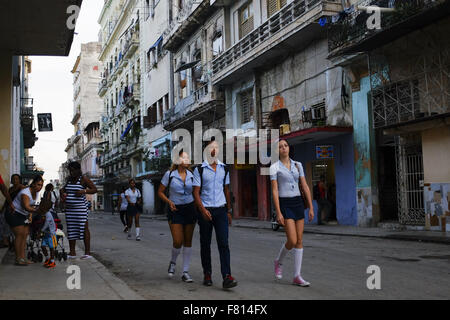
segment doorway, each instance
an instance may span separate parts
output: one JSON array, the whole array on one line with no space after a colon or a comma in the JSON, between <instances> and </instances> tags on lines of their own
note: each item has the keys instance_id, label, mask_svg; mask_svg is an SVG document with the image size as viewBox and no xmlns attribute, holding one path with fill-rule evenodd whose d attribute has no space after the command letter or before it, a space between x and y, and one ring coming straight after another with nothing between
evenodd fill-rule
<instances>
[{"instance_id":1,"label":"doorway","mask_svg":"<svg viewBox=\"0 0 450 320\"><path fill-rule=\"evenodd\" d=\"M242 211L241 217L249 217L258 218L258 202L257 183L256 170L241 170L240 176L242 188Z\"/></svg>"},{"instance_id":2,"label":"doorway","mask_svg":"<svg viewBox=\"0 0 450 320\"><path fill-rule=\"evenodd\" d=\"M313 199L316 200L319 208L317 216L319 225L326 222L337 223L336 208L336 191L335 174L334 159L323 159L314 161L311 162L312 171ZM322 188L319 184L322 179Z\"/></svg>"}]
</instances>

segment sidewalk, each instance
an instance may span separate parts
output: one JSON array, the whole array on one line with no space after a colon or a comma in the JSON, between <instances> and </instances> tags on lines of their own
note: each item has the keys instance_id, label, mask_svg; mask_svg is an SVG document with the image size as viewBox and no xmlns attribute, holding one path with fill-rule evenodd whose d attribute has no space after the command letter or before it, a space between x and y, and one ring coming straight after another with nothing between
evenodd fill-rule
<instances>
[{"instance_id":1,"label":"sidewalk","mask_svg":"<svg viewBox=\"0 0 450 320\"><path fill-rule=\"evenodd\" d=\"M87 260L82 260L78 259L58 262L56 267L52 269L47 269L42 266L42 262L26 266L14 266L15 255L7 249L0 249L0 300L32 299L55 300L142 300L143 298L128 287L125 283L110 272L99 262L94 258ZM81 290L76 289L70 290L67 286L67 280L75 273L66 273L67 269L71 265L75 265L80 267ZM82 252L80 247L78 252Z\"/></svg>"}]
</instances>

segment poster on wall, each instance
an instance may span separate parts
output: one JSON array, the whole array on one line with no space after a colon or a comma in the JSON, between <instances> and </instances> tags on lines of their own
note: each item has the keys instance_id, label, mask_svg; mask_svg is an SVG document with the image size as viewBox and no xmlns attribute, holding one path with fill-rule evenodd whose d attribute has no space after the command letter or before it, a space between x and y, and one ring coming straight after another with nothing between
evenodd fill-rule
<instances>
[{"instance_id":1,"label":"poster on wall","mask_svg":"<svg viewBox=\"0 0 450 320\"><path fill-rule=\"evenodd\" d=\"M334 149L332 145L322 145L320 146L316 146L316 159L330 159L334 158Z\"/></svg>"},{"instance_id":2,"label":"poster on wall","mask_svg":"<svg viewBox=\"0 0 450 320\"><path fill-rule=\"evenodd\" d=\"M53 131L52 124L52 117L51 113L40 113L42 114L37 114L38 120L38 131L41 132L46 132Z\"/></svg>"}]
</instances>

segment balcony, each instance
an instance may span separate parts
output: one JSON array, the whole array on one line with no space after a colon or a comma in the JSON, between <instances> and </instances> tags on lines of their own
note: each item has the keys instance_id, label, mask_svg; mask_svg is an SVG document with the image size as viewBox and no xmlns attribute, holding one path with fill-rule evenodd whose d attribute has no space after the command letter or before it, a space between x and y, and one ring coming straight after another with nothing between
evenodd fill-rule
<instances>
[{"instance_id":1,"label":"balcony","mask_svg":"<svg viewBox=\"0 0 450 320\"><path fill-rule=\"evenodd\" d=\"M222 94L215 91L211 91L209 85L205 85L191 95L178 102L174 107L167 111L164 115L163 126L166 131L171 131L182 126L184 128L188 129L193 129L193 120L203 121L208 124L214 116L216 120L224 117L224 100Z\"/></svg>"},{"instance_id":2,"label":"balcony","mask_svg":"<svg viewBox=\"0 0 450 320\"><path fill-rule=\"evenodd\" d=\"M432 85L426 83L426 80L437 80L442 77L437 72L432 75L428 75L427 79L420 77L403 80L379 86L371 91L373 114L373 124L374 128L385 128L423 121L430 120L437 118L450 116L450 88L445 92L441 92L442 88L437 81ZM446 82L448 83L449 77L448 75Z\"/></svg>"},{"instance_id":3,"label":"balcony","mask_svg":"<svg viewBox=\"0 0 450 320\"><path fill-rule=\"evenodd\" d=\"M124 48L124 59L131 59L139 47L140 42L139 37L139 33L140 32L136 31L126 40Z\"/></svg>"},{"instance_id":4,"label":"balcony","mask_svg":"<svg viewBox=\"0 0 450 320\"><path fill-rule=\"evenodd\" d=\"M75 125L78 120L80 119L81 115L81 109L79 106L75 108L74 115L72 121L71 120L72 125Z\"/></svg>"},{"instance_id":5,"label":"balcony","mask_svg":"<svg viewBox=\"0 0 450 320\"><path fill-rule=\"evenodd\" d=\"M99 82L98 91L98 95L101 97L103 97L107 91L107 84L108 82L106 78L104 78Z\"/></svg>"},{"instance_id":6,"label":"balcony","mask_svg":"<svg viewBox=\"0 0 450 320\"><path fill-rule=\"evenodd\" d=\"M341 10L341 2L326 1L320 0L294 0L293 2L285 6L279 11L231 47L214 59L212 63L214 85L227 84L231 84L252 73L255 68L279 62L280 55L288 55L293 48L298 51L307 46L314 40L321 37L326 37L326 32L325 28L319 26L317 22L321 17L334 15ZM288 50L283 48L292 48Z\"/></svg>"},{"instance_id":7,"label":"balcony","mask_svg":"<svg viewBox=\"0 0 450 320\"><path fill-rule=\"evenodd\" d=\"M22 106L20 115L21 123L22 127L32 127L33 125L34 116L33 113L33 107L30 107Z\"/></svg>"},{"instance_id":8,"label":"balcony","mask_svg":"<svg viewBox=\"0 0 450 320\"><path fill-rule=\"evenodd\" d=\"M174 52L194 34L195 30L203 26L204 22L209 18L216 8L210 5L210 0L205 0L201 1L189 1L173 20L163 34L163 49Z\"/></svg>"},{"instance_id":9,"label":"balcony","mask_svg":"<svg viewBox=\"0 0 450 320\"><path fill-rule=\"evenodd\" d=\"M131 86L130 85L129 90L124 93L124 104L126 107L133 108L134 106L139 104L140 98L140 84L135 84Z\"/></svg>"},{"instance_id":10,"label":"balcony","mask_svg":"<svg viewBox=\"0 0 450 320\"><path fill-rule=\"evenodd\" d=\"M366 25L369 15L361 8L343 16L336 23L330 24L328 41L329 45L330 57L369 51L384 45L413 31L422 28L439 20L447 16L450 9L450 0L409 0L397 1L381 0L365 0L357 3L354 8L365 6L374 5L385 8L396 9L392 12L381 12L381 29L377 29L369 30Z\"/></svg>"}]
</instances>

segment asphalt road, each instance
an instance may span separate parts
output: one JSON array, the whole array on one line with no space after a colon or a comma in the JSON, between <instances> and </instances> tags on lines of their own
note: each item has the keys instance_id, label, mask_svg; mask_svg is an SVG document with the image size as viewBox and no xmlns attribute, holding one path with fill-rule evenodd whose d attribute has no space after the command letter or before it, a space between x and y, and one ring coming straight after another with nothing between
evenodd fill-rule
<instances>
[{"instance_id":1,"label":"asphalt road","mask_svg":"<svg viewBox=\"0 0 450 320\"><path fill-rule=\"evenodd\" d=\"M141 219L142 241L126 240L118 214L92 213L89 220L92 240L92 251L94 256L132 289L147 299L204 299L221 299L225 300L254 299L272 300L276 299L447 299L450 295L450 249L449 245L408 241L313 234L305 234L302 276L311 283L311 287L305 289L291 284L293 273L293 254L288 255L284 263L284 276L282 280L275 280L273 273L273 261L285 239L284 230L276 231L234 227L230 227L230 242L232 274L239 283L237 287L228 291L223 290L218 253L214 234L212 247L213 279L213 287L203 287L202 282L198 225L194 233L191 273L195 283L182 283L181 278L182 255L178 257L177 272L173 279L168 279L167 270L171 254L171 235L166 221L150 219ZM367 268L373 264L380 268L380 279L381 289L368 290L367 279L372 275L367 273Z\"/></svg>"}]
</instances>

